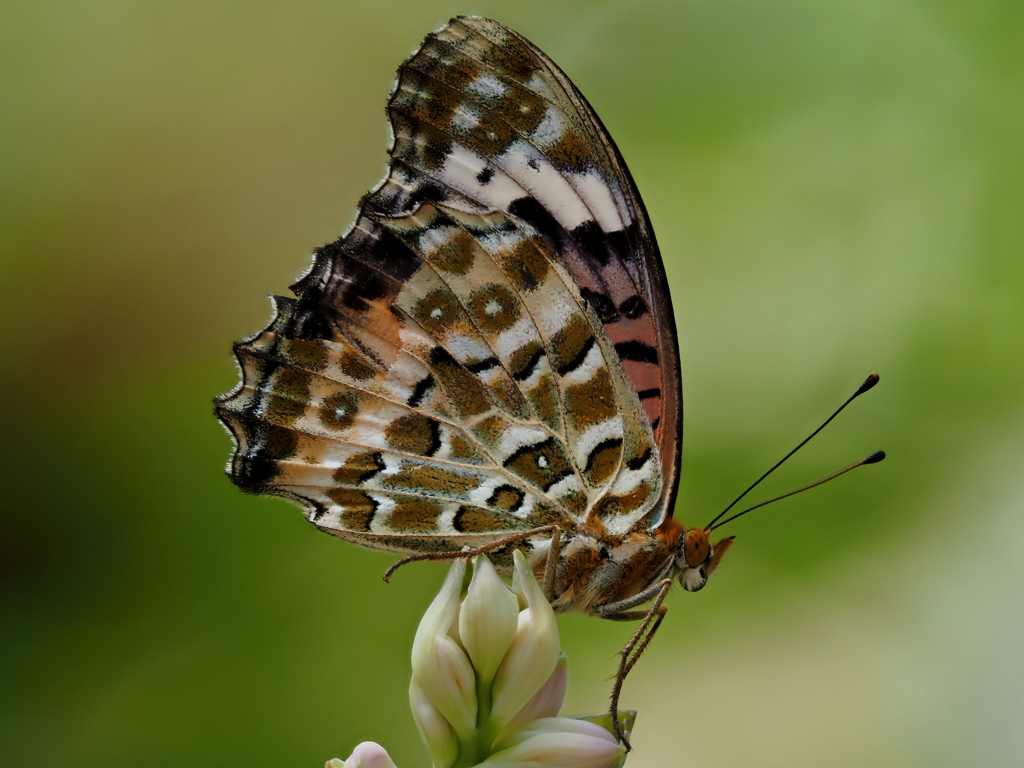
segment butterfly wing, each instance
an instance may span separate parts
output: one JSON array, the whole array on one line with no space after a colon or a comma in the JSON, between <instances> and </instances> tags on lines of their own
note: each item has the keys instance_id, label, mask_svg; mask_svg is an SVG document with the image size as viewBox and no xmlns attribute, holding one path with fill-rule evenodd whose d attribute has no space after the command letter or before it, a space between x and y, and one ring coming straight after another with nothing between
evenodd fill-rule
<instances>
[{"instance_id":1,"label":"butterfly wing","mask_svg":"<svg viewBox=\"0 0 1024 768\"><path fill-rule=\"evenodd\" d=\"M276 314L267 330L235 346L244 377L237 390L217 400L217 411L238 442L229 474L245 490L281 495L299 502L317 527L358 544L405 553L452 550L554 522L571 530L617 533L663 516L665 488L656 433L668 435L664 393L654 418L641 388L665 363L651 308L665 284L645 214L612 143L575 89L536 49L501 26L478 19L458 19L432 35L402 68L389 108L395 136L388 178L363 200L357 223L343 238L318 250L311 271L293 287L297 299L275 298ZM579 151L557 150L554 122L578 126ZM517 117L534 111L532 131Z\"/></svg>"},{"instance_id":2,"label":"butterfly wing","mask_svg":"<svg viewBox=\"0 0 1024 768\"><path fill-rule=\"evenodd\" d=\"M619 151L593 109L568 78L545 54L516 32L486 18L459 18L426 39L420 50L403 67L389 108L395 133L392 173L377 193L386 200L414 200L442 188L483 206L494 206L530 223L558 252L589 306L597 313L652 426L664 481L661 507L671 516L681 455L682 403L677 337L668 286L656 240L643 202Z\"/></svg>"}]
</instances>

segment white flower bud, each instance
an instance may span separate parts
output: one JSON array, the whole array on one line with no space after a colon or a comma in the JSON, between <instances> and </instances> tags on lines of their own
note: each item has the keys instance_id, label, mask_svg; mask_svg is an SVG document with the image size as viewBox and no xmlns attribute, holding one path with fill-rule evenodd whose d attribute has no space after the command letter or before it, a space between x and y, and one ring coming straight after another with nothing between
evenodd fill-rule
<instances>
[{"instance_id":1,"label":"white flower bud","mask_svg":"<svg viewBox=\"0 0 1024 768\"><path fill-rule=\"evenodd\" d=\"M419 687L424 696L452 726L460 738L471 738L476 729L477 706L474 670L465 652L449 634L458 606L466 565L465 560L458 560L452 565L441 589L422 619L414 639L412 655L413 680Z\"/></svg>"},{"instance_id":2,"label":"white flower bud","mask_svg":"<svg viewBox=\"0 0 1024 768\"><path fill-rule=\"evenodd\" d=\"M517 550L514 554L516 582L526 608L520 612L515 636L495 675L491 713L492 732L499 732L527 704L552 675L559 659L559 642L557 626L554 614L522 553Z\"/></svg>"},{"instance_id":3,"label":"white flower bud","mask_svg":"<svg viewBox=\"0 0 1024 768\"><path fill-rule=\"evenodd\" d=\"M580 719L556 717L565 697L568 678L565 657L560 653L556 619L523 553L514 554L514 586L512 591L501 581L487 557L477 556L473 576L464 600L460 600L467 564L461 559L452 564L441 590L426 612L417 631L413 649L413 674L409 692L413 716L435 768L476 765L482 768L614 768L625 754L611 730L609 714ZM347 762L336 761L328 768L393 768L389 762L376 765L357 753ZM631 726L633 713L619 713L626 721Z\"/></svg>"},{"instance_id":4,"label":"white flower bud","mask_svg":"<svg viewBox=\"0 0 1024 768\"><path fill-rule=\"evenodd\" d=\"M448 722L427 698L414 677L410 685L410 704L413 716L422 739L429 752L434 768L447 768L455 763L460 751L458 738Z\"/></svg>"},{"instance_id":5,"label":"white flower bud","mask_svg":"<svg viewBox=\"0 0 1024 768\"><path fill-rule=\"evenodd\" d=\"M472 662L480 684L489 686L517 631L519 608L517 598L499 577L490 561L484 556L475 558L474 574L466 597L462 602L458 616L459 636Z\"/></svg>"}]
</instances>

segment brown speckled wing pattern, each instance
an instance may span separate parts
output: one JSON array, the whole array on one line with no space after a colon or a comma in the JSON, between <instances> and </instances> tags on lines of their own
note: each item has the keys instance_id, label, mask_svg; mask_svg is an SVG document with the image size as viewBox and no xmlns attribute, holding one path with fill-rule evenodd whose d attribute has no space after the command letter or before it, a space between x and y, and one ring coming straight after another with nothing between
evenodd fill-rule
<instances>
[{"instance_id":1,"label":"brown speckled wing pattern","mask_svg":"<svg viewBox=\"0 0 1024 768\"><path fill-rule=\"evenodd\" d=\"M247 491L285 496L301 504L310 520L324 531L365 546L401 553L452 551L555 522L566 530L622 536L633 530L653 530L671 516L681 441L681 405L677 343L663 267L643 204L621 157L596 115L564 74L538 49L516 33L488 19L458 18L431 35L401 69L388 109L394 135L388 176L362 200L356 224L342 238L317 250L313 267L293 288L296 298L275 297L275 315L268 329L234 346L244 377L237 389L217 400L217 413L237 440L229 475Z\"/></svg>"}]
</instances>

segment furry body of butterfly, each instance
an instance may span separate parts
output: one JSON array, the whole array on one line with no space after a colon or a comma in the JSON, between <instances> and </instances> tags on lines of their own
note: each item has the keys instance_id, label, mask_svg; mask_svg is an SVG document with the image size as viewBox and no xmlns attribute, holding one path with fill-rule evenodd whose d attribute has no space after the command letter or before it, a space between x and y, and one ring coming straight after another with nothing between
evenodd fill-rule
<instances>
[{"instance_id":1,"label":"furry body of butterfly","mask_svg":"<svg viewBox=\"0 0 1024 768\"><path fill-rule=\"evenodd\" d=\"M275 297L275 316L266 330L234 345L244 378L237 389L215 401L217 414L237 440L229 475L246 492L281 495L299 503L317 528L354 543L422 559L445 559L486 550L507 573L513 547L527 552L555 608L643 623L622 657L615 692L663 617L666 588L676 576L689 592L703 587L732 540L711 544L704 529L685 530L672 518L682 439L681 387L675 326L663 265L643 203L620 153L589 104L556 65L526 39L491 20L463 16L438 30L402 65L388 108L394 137L387 177L361 201L357 222L342 238L317 250L311 270L292 288L297 298Z\"/></svg>"}]
</instances>

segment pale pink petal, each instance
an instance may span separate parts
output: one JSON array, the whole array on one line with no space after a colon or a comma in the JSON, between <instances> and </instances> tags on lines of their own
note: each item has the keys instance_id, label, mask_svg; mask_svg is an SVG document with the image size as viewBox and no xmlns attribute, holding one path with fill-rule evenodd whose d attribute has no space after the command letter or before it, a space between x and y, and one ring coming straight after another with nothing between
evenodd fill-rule
<instances>
[{"instance_id":1,"label":"pale pink petal","mask_svg":"<svg viewBox=\"0 0 1024 768\"><path fill-rule=\"evenodd\" d=\"M379 745L374 742L364 742L356 746L351 756L344 763L344 768L397 768L386 751Z\"/></svg>"}]
</instances>

